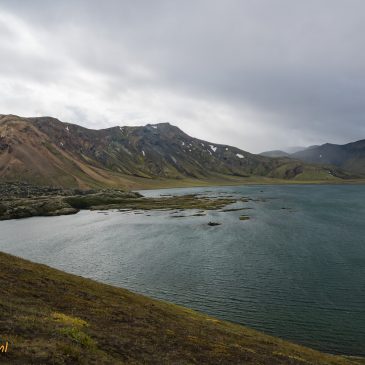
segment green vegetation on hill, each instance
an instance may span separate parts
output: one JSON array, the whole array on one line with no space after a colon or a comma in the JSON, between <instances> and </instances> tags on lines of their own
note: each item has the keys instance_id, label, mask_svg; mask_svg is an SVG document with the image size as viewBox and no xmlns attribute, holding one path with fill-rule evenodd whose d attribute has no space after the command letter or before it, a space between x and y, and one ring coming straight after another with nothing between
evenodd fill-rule
<instances>
[{"instance_id":1,"label":"green vegetation on hill","mask_svg":"<svg viewBox=\"0 0 365 365\"><path fill-rule=\"evenodd\" d=\"M275 338L247 328L213 318L179 306L155 300L121 289L69 274L2 253L0 253L0 314L0 337L3 342L8 341L8 351L0 354L0 364L149 364L287 364L309 364L348 365L361 364L356 360L325 354Z\"/></svg>"},{"instance_id":2,"label":"green vegetation on hill","mask_svg":"<svg viewBox=\"0 0 365 365\"><path fill-rule=\"evenodd\" d=\"M0 220L23 218L35 216L54 216L59 215L74 214L83 209L96 209L100 210L113 209L126 209L130 210L139 209L147 210L158 209L201 209L208 210L219 209L237 200L230 198L212 198L204 197L192 194L181 196L172 196L155 198L143 197L139 192L131 192L115 189L89 190L49 188L33 186L28 184L15 184L5 183L0 185L0 195L2 199L0 203Z\"/></svg>"}]
</instances>

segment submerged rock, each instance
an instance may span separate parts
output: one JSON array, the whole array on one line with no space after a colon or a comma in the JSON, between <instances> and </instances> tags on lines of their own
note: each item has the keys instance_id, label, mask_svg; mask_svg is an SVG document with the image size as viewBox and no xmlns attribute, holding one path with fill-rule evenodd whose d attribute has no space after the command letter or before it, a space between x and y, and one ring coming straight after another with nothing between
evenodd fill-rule
<instances>
[{"instance_id":1,"label":"submerged rock","mask_svg":"<svg viewBox=\"0 0 365 365\"><path fill-rule=\"evenodd\" d=\"M211 222L211 221L207 224L210 226L217 226L222 224L223 223L215 222Z\"/></svg>"}]
</instances>

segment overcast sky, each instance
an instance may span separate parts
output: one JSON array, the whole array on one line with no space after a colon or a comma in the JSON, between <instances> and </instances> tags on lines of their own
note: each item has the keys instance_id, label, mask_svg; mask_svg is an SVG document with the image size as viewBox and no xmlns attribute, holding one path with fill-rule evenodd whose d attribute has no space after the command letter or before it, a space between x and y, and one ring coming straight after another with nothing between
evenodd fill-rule
<instances>
[{"instance_id":1,"label":"overcast sky","mask_svg":"<svg viewBox=\"0 0 365 365\"><path fill-rule=\"evenodd\" d=\"M16 114L24 116L51 115L63 121L76 123L92 128L101 128L117 125L143 125L147 123L169 122L178 126L190 135L213 142L230 144L252 152L295 146L303 146L328 142L343 143L365 138L365 0L220 0L112 1L74 0L32 1L0 0L0 114Z\"/></svg>"}]
</instances>

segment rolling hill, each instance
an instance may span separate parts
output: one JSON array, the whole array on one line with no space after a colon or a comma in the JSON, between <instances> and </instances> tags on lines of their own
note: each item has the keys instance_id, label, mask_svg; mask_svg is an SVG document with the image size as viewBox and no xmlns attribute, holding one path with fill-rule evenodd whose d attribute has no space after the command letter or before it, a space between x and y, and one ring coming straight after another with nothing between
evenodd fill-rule
<instances>
[{"instance_id":1,"label":"rolling hill","mask_svg":"<svg viewBox=\"0 0 365 365\"><path fill-rule=\"evenodd\" d=\"M12 115L0 115L0 181L20 181L34 184L67 187L94 187L115 186L128 188L149 186L157 181L174 182L175 185L186 180L193 181L236 181L254 177L304 181L315 180L336 181L350 176L339 169L309 164L287 158L271 158L252 154L231 146L212 143L191 137L176 127L167 123L148 125L141 127L115 127L98 130L88 129L74 124L64 123L52 117L24 118Z\"/></svg>"}]
</instances>

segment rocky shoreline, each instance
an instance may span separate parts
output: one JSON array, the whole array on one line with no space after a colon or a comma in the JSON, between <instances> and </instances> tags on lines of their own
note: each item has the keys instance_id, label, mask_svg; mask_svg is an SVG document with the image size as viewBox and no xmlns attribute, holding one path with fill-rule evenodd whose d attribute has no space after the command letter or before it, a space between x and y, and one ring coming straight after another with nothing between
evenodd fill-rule
<instances>
[{"instance_id":1,"label":"rocky shoreline","mask_svg":"<svg viewBox=\"0 0 365 365\"><path fill-rule=\"evenodd\" d=\"M237 199L229 198L216 198L200 197L196 195L173 196L154 198L147 198L137 192L133 192L116 189L92 189L88 190L74 189L64 189L56 187L43 187L22 183L2 183L0 186L0 220L16 219L37 216L57 216L62 215L75 214L83 209L97 210L116 209L146 210L159 209L198 209L211 210L220 209L229 204L234 203Z\"/></svg>"}]
</instances>

